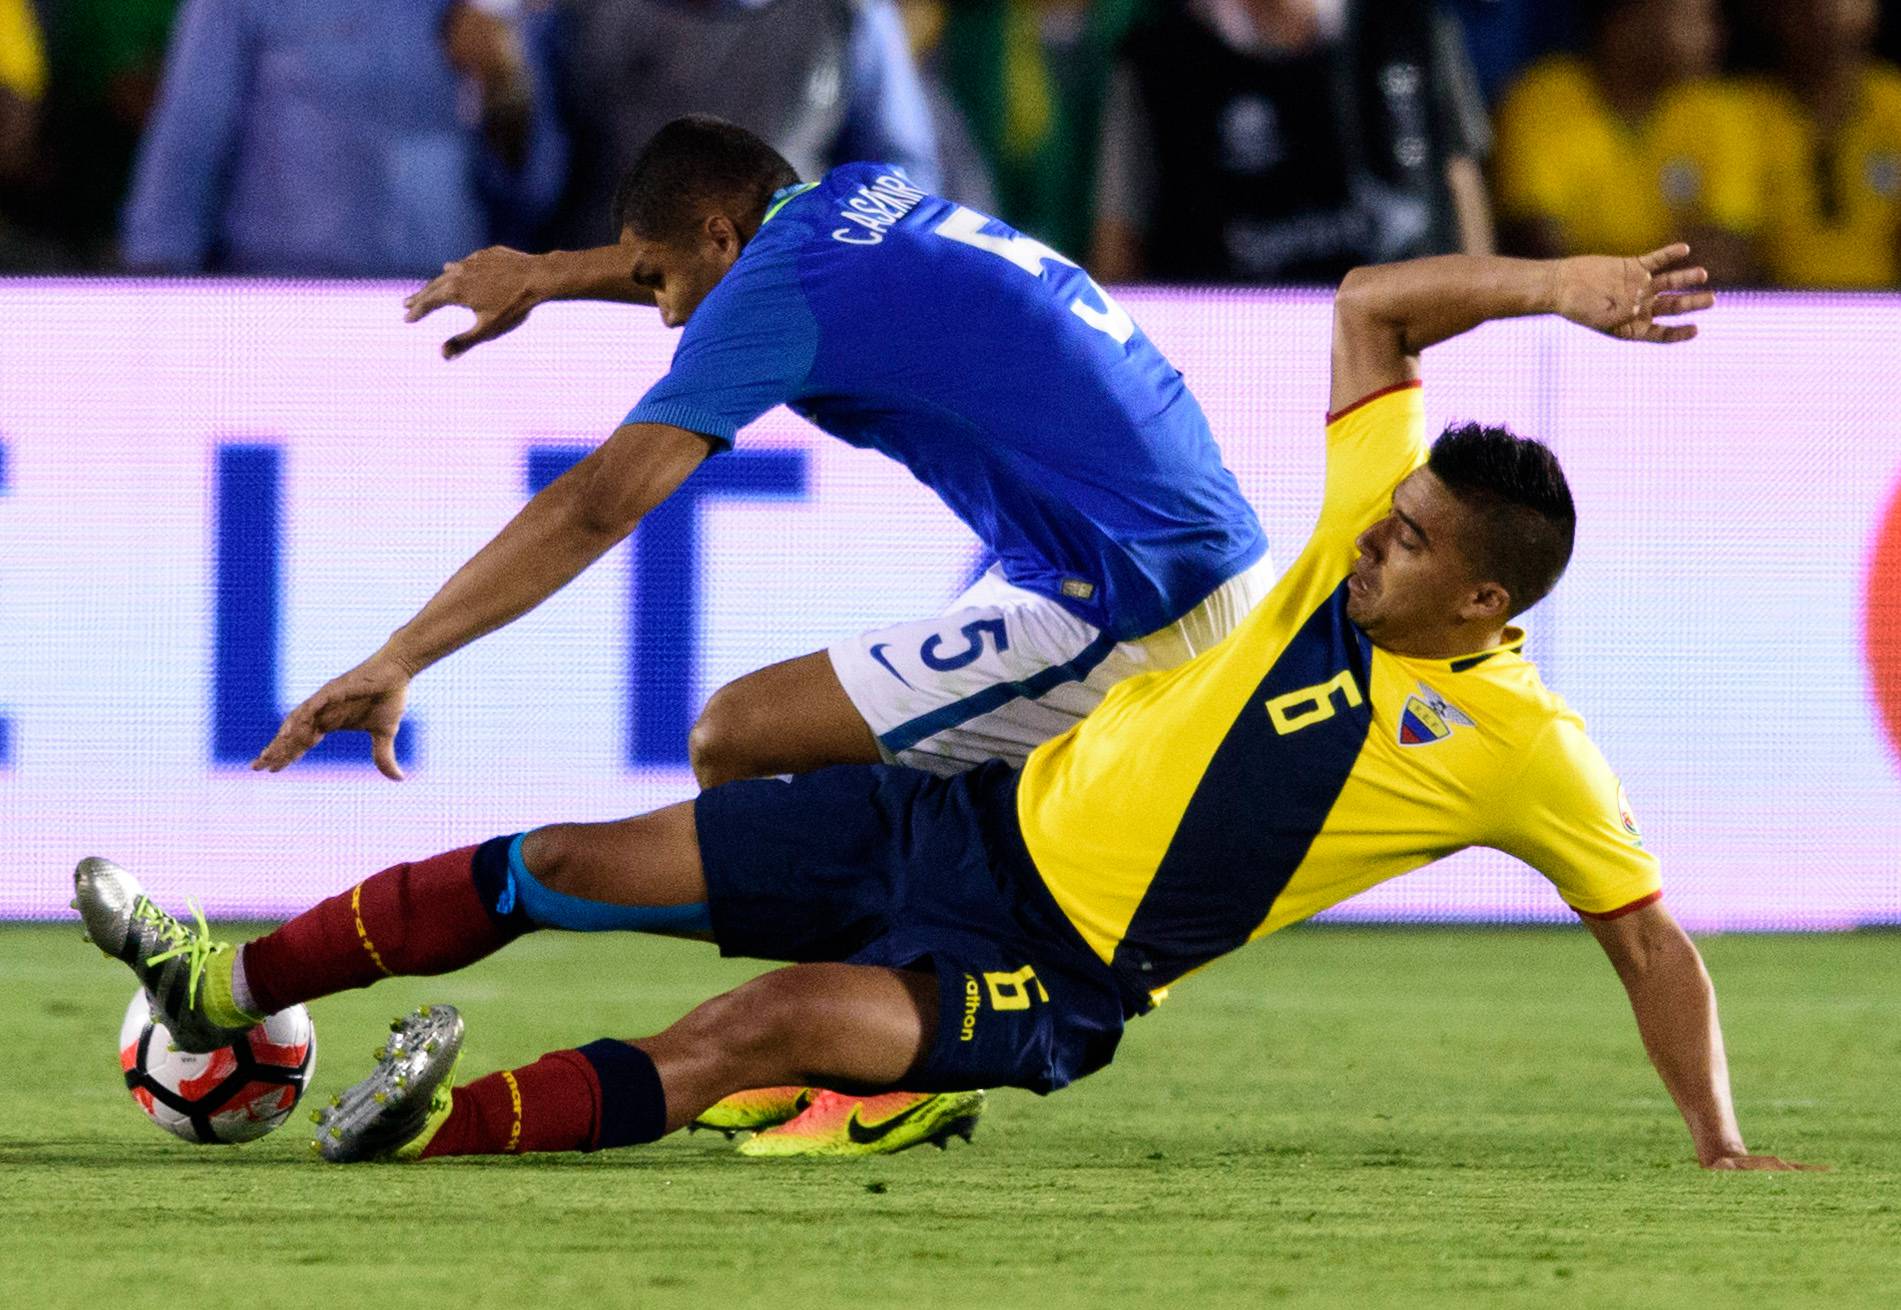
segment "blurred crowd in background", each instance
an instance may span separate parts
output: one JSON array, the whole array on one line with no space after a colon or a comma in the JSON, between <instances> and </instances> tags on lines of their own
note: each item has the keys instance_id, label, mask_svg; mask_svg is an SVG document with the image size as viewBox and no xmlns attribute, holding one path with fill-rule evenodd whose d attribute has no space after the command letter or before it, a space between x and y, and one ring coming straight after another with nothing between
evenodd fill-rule
<instances>
[{"instance_id":1,"label":"blurred crowd in background","mask_svg":"<svg viewBox=\"0 0 1901 1310\"><path fill-rule=\"evenodd\" d=\"M486 243L541 249L607 244L617 175L653 129L682 112L712 112L759 131L809 179L849 159L890 161L927 188L991 213L1083 261L1100 280L1248 284L1333 282L1355 264L1441 252L1639 252L1682 236L1726 285L1852 288L1901 287L1901 20L1878 0L0 0L0 273L103 272L419 277Z\"/></svg>"}]
</instances>

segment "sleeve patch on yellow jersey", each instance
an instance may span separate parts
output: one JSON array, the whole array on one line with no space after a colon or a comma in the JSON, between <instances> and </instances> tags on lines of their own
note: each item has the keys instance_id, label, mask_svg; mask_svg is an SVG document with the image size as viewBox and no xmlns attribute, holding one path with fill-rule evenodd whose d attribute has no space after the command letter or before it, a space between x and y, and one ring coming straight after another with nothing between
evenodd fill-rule
<instances>
[{"instance_id":1,"label":"sleeve patch on yellow jersey","mask_svg":"<svg viewBox=\"0 0 1901 1310\"><path fill-rule=\"evenodd\" d=\"M1620 819L1624 829L1636 842L1640 847L1643 843L1643 838L1635 818L1626 790L1620 780L1618 787L1617 800Z\"/></svg>"}]
</instances>

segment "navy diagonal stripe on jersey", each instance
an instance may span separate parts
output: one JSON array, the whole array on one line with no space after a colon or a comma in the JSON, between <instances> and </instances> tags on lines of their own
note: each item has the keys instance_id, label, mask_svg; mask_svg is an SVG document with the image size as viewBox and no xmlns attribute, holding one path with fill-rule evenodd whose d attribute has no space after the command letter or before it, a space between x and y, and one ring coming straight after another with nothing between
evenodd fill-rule
<instances>
[{"instance_id":1,"label":"navy diagonal stripe on jersey","mask_svg":"<svg viewBox=\"0 0 1901 1310\"><path fill-rule=\"evenodd\" d=\"M993 711L1018 698L1034 699L1065 683L1084 680L1119 644L1113 633L1103 632L1067 662L1046 668L1021 680L993 685L906 722L879 736L879 741L893 756L936 734Z\"/></svg>"},{"instance_id":2,"label":"navy diagonal stripe on jersey","mask_svg":"<svg viewBox=\"0 0 1901 1310\"><path fill-rule=\"evenodd\" d=\"M1301 627L1259 686L1217 749L1111 962L1123 980L1147 991L1162 986L1246 942L1302 862L1338 798L1366 742L1373 717L1369 692L1372 644L1346 617L1347 587L1344 581ZM1325 684L1345 670L1359 691L1359 705L1336 708L1331 716L1284 734L1277 732L1265 703L1275 697Z\"/></svg>"}]
</instances>

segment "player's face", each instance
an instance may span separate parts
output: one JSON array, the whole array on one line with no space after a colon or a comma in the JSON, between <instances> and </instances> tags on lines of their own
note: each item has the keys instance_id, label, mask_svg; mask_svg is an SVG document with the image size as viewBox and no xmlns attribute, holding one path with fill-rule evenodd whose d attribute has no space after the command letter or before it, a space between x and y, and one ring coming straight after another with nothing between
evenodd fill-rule
<instances>
[{"instance_id":1,"label":"player's face","mask_svg":"<svg viewBox=\"0 0 1901 1310\"><path fill-rule=\"evenodd\" d=\"M622 232L621 245L630 262L630 275L635 285L650 291L663 321L669 327L682 327L735 262L742 247L730 222L722 216L713 216L683 242L665 242L643 238L629 228Z\"/></svg>"},{"instance_id":2,"label":"player's face","mask_svg":"<svg viewBox=\"0 0 1901 1310\"><path fill-rule=\"evenodd\" d=\"M1480 578L1461 546L1471 530L1469 512L1428 468L1416 470L1396 488L1388 515L1364 531L1355 542L1361 554L1350 577L1347 616L1378 645L1406 654L1445 655L1464 653L1457 645L1476 620L1488 616L1495 604L1502 610L1502 591Z\"/></svg>"}]
</instances>

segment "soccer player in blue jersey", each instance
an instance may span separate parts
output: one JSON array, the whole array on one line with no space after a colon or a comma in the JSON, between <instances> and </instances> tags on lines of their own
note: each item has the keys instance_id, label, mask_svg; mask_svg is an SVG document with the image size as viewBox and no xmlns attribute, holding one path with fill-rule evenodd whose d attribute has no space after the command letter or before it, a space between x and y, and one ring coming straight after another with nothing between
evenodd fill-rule
<instances>
[{"instance_id":1,"label":"soccer player in blue jersey","mask_svg":"<svg viewBox=\"0 0 1901 1310\"><path fill-rule=\"evenodd\" d=\"M1544 688L1512 620L1553 588L1571 555L1576 509L1550 450L1502 429L1466 425L1427 442L1419 385L1420 352L1490 319L1550 312L1624 340L1673 344L1696 329L1659 321L1712 303L1681 245L1634 259L1515 260L1453 256L1355 272L1337 296L1325 495L1310 544L1231 638L1184 664L1124 680L1080 724L1035 750L1021 769L993 762L948 778L903 766L859 765L709 788L697 800L618 822L555 825L383 871L236 951L163 914L116 865L89 858L76 871L77 901L93 941L134 968L182 1045L217 1044L265 1011L393 974L437 973L475 961L538 926L632 926L632 911L702 906L722 952L791 962L703 1005L660 1034L627 1042L607 1038L451 1089L463 1024L451 1007L430 1007L398 1023L373 1072L320 1115L319 1148L333 1161L622 1147L675 1131L738 1088L793 1081L945 1091L1009 1084L1048 1093L1109 1063L1128 1022L1212 959L1383 881L1475 844L1509 851L1540 871L1588 925L1623 981L1643 1040L1706 1168L1802 1168L1747 1149L1733 1107L1714 992L1695 947L1662 904L1660 876L1614 774L1565 703ZM904 1118L847 1128L850 1141L926 1140L954 1125Z\"/></svg>"},{"instance_id":2,"label":"soccer player in blue jersey","mask_svg":"<svg viewBox=\"0 0 1901 1310\"><path fill-rule=\"evenodd\" d=\"M747 131L711 118L685 118L662 128L628 172L616 202L617 246L542 259L485 251L411 298L412 318L448 302L479 305L479 327L449 342L451 353L516 322L540 299L591 295L656 305L667 325L685 328L671 366L602 446L536 498L373 658L324 687L291 714L256 766L282 770L330 730L367 729L379 768L397 778L393 742L409 682L421 669L539 604L627 534L705 460L732 446L747 423L783 403L835 437L900 461L967 523L999 561L943 614L866 633L746 676L715 693L689 736L691 765L703 786L847 763L899 762L947 774L996 757L1020 764L1031 749L1075 723L1125 676L1180 664L1228 634L1272 583L1265 534L1218 453L1201 409L1177 372L1116 303L1070 260L995 220L917 189L897 170L854 164L802 185L778 153ZM744 1148L792 1153L842 1132L853 1106L833 1098L798 1124ZM715 1125L757 1127L801 1109L803 1089L776 1090L724 1108ZM864 1115L916 1112L912 1098L892 1095Z\"/></svg>"}]
</instances>

